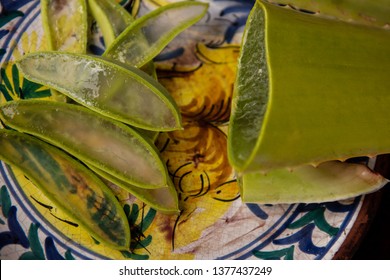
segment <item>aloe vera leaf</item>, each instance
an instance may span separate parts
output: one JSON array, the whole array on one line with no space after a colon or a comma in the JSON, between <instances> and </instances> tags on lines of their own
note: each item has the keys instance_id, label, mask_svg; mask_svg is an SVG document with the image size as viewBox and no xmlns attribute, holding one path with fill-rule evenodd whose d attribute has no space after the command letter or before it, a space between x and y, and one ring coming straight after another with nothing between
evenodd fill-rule
<instances>
[{"instance_id":1,"label":"aloe vera leaf","mask_svg":"<svg viewBox=\"0 0 390 280\"><path fill-rule=\"evenodd\" d=\"M167 182L167 187L152 189L148 189L140 188L134 185L132 185L117 178L104 171L93 166L89 166L94 172L103 178L113 183L119 187L127 191L134 196L148 205L155 210L165 214L177 214L180 212L178 204L178 196L175 188L171 180L169 178Z\"/></svg>"},{"instance_id":2,"label":"aloe vera leaf","mask_svg":"<svg viewBox=\"0 0 390 280\"><path fill-rule=\"evenodd\" d=\"M238 180L241 191L241 197L243 202L250 203L276 204L291 203L318 203L341 200L373 192L381 188L390 181L378 174L372 171L366 166L362 164L342 162L338 161L329 161L321 164L316 167L307 165L289 169L276 169L266 173L258 172L243 174Z\"/></svg>"},{"instance_id":3,"label":"aloe vera leaf","mask_svg":"<svg viewBox=\"0 0 390 280\"><path fill-rule=\"evenodd\" d=\"M102 114L133 126L154 131L169 131L181 128L181 117L178 107L166 89L155 80L137 68L128 65L124 67L103 58L89 55L58 52L35 52L27 55L17 62L17 66L27 79L31 80L58 90L83 105Z\"/></svg>"},{"instance_id":4,"label":"aloe vera leaf","mask_svg":"<svg viewBox=\"0 0 390 280\"><path fill-rule=\"evenodd\" d=\"M106 50L103 55L133 66L140 68L159 54L170 41L182 31L199 21L205 14L208 8L208 4L199 2L189 1L180 1L182 2L173 3L159 8L139 18L124 30Z\"/></svg>"},{"instance_id":5,"label":"aloe vera leaf","mask_svg":"<svg viewBox=\"0 0 390 280\"><path fill-rule=\"evenodd\" d=\"M41 13L43 28L47 38L49 50L56 50L80 53L86 53L87 47L88 18L86 0L67 0L63 1L49 0L41 0Z\"/></svg>"},{"instance_id":6,"label":"aloe vera leaf","mask_svg":"<svg viewBox=\"0 0 390 280\"><path fill-rule=\"evenodd\" d=\"M0 117L6 125L21 132L29 133L63 149L86 163L97 167L126 182L145 188L156 188L165 187L167 183L165 164L161 161L157 149L149 142L128 126L105 117L82 106L51 101L31 100L20 100L6 103L0 106Z\"/></svg>"},{"instance_id":7,"label":"aloe vera leaf","mask_svg":"<svg viewBox=\"0 0 390 280\"><path fill-rule=\"evenodd\" d=\"M244 34L234 92L228 136L228 153L230 162L238 172L262 171L308 164L316 164L326 161L361 156L373 156L390 151L390 140L389 121L386 117L390 103L390 97L388 93L390 86L390 31L382 29L336 21L302 13L257 1L249 17Z\"/></svg>"},{"instance_id":8,"label":"aloe vera leaf","mask_svg":"<svg viewBox=\"0 0 390 280\"><path fill-rule=\"evenodd\" d=\"M130 244L130 230L126 216L121 206L111 191L100 179L84 166L62 151L34 137L18 132L0 129L0 159L9 164L17 167L59 208L65 212L96 239L102 243L112 248L121 250L128 249Z\"/></svg>"},{"instance_id":9,"label":"aloe vera leaf","mask_svg":"<svg viewBox=\"0 0 390 280\"><path fill-rule=\"evenodd\" d=\"M126 29L127 26L134 21L133 17L118 3L114 0L88 0L89 8L93 16L101 30L104 40L106 46L109 46L122 31Z\"/></svg>"},{"instance_id":10,"label":"aloe vera leaf","mask_svg":"<svg viewBox=\"0 0 390 280\"><path fill-rule=\"evenodd\" d=\"M134 19L131 14L124 9L121 5L114 0L88 0L90 10L93 16L97 22L99 26L103 36L106 47L107 46L111 45L116 38L134 21ZM155 67L153 61L150 61L140 69L157 80L157 76ZM145 38L139 38L139 39L145 40Z\"/></svg>"},{"instance_id":11,"label":"aloe vera leaf","mask_svg":"<svg viewBox=\"0 0 390 280\"><path fill-rule=\"evenodd\" d=\"M296 9L311 13L317 13L320 15L334 17L341 20L380 27L390 27L390 0L378 0L374 1L364 0L348 0L338 1L326 0L318 1L296 0L272 0L268 2L288 5L292 5Z\"/></svg>"}]
</instances>

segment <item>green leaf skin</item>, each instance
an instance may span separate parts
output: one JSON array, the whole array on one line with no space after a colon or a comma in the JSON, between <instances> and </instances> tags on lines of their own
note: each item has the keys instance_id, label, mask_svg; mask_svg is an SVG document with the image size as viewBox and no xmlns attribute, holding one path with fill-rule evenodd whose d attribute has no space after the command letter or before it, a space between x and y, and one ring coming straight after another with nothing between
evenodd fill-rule
<instances>
[{"instance_id":1,"label":"green leaf skin","mask_svg":"<svg viewBox=\"0 0 390 280\"><path fill-rule=\"evenodd\" d=\"M362 164L350 163L335 161L330 161L321 164L316 167L307 165L290 169L276 169L266 173L258 172L243 174L238 180L241 191L241 198L243 202L248 203L276 204L305 203L318 203L341 200L376 191L385 185L389 181Z\"/></svg>"},{"instance_id":2,"label":"green leaf skin","mask_svg":"<svg viewBox=\"0 0 390 280\"><path fill-rule=\"evenodd\" d=\"M156 147L138 133L129 127L92 111L82 106L51 101L31 100L20 100L3 104L0 108L0 118L7 126L19 131L31 134L65 150L82 161L103 170L120 179L134 185L145 188L159 188L167 186L166 166L162 161Z\"/></svg>"},{"instance_id":3,"label":"green leaf skin","mask_svg":"<svg viewBox=\"0 0 390 280\"><path fill-rule=\"evenodd\" d=\"M110 46L117 36L131 24L134 20L130 13L129 13L118 3L114 0L88 0L89 8L93 16L101 30L104 40L106 46Z\"/></svg>"},{"instance_id":4,"label":"green leaf skin","mask_svg":"<svg viewBox=\"0 0 390 280\"><path fill-rule=\"evenodd\" d=\"M27 79L50 87L63 93L77 102L99 113L139 128L156 131L169 131L181 128L181 115L175 102L166 89L158 82L140 70L129 65L123 66L103 58L89 55L59 52L36 52L27 55L17 62L17 66Z\"/></svg>"},{"instance_id":5,"label":"green leaf skin","mask_svg":"<svg viewBox=\"0 0 390 280\"><path fill-rule=\"evenodd\" d=\"M199 21L206 13L208 9L208 4L194 1L180 1L159 8L137 19L121 33L107 49L103 55L127 64L140 68L159 54L170 41L182 31Z\"/></svg>"},{"instance_id":6,"label":"green leaf skin","mask_svg":"<svg viewBox=\"0 0 390 280\"><path fill-rule=\"evenodd\" d=\"M331 17L348 22L351 22L379 27L390 28L390 0L377 0L373 1L367 0L340 0L336 1L332 0L310 1L306 0L269 0L268 2L293 6L296 9L300 9L309 12L315 13L320 16Z\"/></svg>"},{"instance_id":7,"label":"green leaf skin","mask_svg":"<svg viewBox=\"0 0 390 280\"><path fill-rule=\"evenodd\" d=\"M80 53L86 53L87 47L88 20L87 5L85 0L69 0L65 1L51 0L41 0L41 14L44 31L47 38L48 46L49 50L56 50Z\"/></svg>"},{"instance_id":8,"label":"green leaf skin","mask_svg":"<svg viewBox=\"0 0 390 280\"><path fill-rule=\"evenodd\" d=\"M387 116L390 103L390 31L382 29L322 18L273 5L268 3L257 1L249 17L245 31L232 103L232 112L229 125L228 142L228 156L233 167L240 173L286 168L335 160L344 160L351 157L376 155L390 152L390 122Z\"/></svg>"},{"instance_id":9,"label":"green leaf skin","mask_svg":"<svg viewBox=\"0 0 390 280\"><path fill-rule=\"evenodd\" d=\"M66 213L100 242L114 249L127 250L130 245L130 230L126 216L121 206L109 188L95 175L84 166L62 151L46 143L31 136L18 132L0 129L0 159L7 163L20 169L55 205Z\"/></svg>"},{"instance_id":10,"label":"green leaf skin","mask_svg":"<svg viewBox=\"0 0 390 280\"><path fill-rule=\"evenodd\" d=\"M177 214L180 212L178 204L178 195L172 181L168 179L167 187L152 189L146 189L135 186L121 180L116 177L112 176L108 173L104 171L93 166L89 166L94 172L103 178L113 183L119 187L127 191L137 198L145 203L155 210L168 215Z\"/></svg>"}]
</instances>

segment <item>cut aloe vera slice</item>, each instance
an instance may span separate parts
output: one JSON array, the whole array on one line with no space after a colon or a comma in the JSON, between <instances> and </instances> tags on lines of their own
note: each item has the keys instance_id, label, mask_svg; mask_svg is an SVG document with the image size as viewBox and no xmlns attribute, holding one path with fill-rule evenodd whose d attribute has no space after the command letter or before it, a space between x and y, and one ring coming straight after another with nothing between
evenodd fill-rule
<instances>
[{"instance_id":1,"label":"cut aloe vera slice","mask_svg":"<svg viewBox=\"0 0 390 280\"><path fill-rule=\"evenodd\" d=\"M88 0L89 8L93 16L101 30L106 46L109 46L122 31L134 21L133 17L118 3L114 0Z\"/></svg>"},{"instance_id":2,"label":"cut aloe vera slice","mask_svg":"<svg viewBox=\"0 0 390 280\"><path fill-rule=\"evenodd\" d=\"M121 5L114 0L88 0L90 10L93 16L97 22L103 35L104 41L106 46L110 46L113 42L134 20L131 14L124 9ZM154 79L158 79L153 61L149 61L148 63L141 68L144 72L150 74ZM145 40L145 38L139 38L136 40Z\"/></svg>"},{"instance_id":3,"label":"cut aloe vera slice","mask_svg":"<svg viewBox=\"0 0 390 280\"><path fill-rule=\"evenodd\" d=\"M130 231L127 218L121 206L112 192L100 179L83 165L62 151L34 137L18 132L0 129L0 159L7 163L20 169L53 203L87 231L98 241L112 248L122 250L128 250L130 243Z\"/></svg>"},{"instance_id":4,"label":"cut aloe vera slice","mask_svg":"<svg viewBox=\"0 0 390 280\"><path fill-rule=\"evenodd\" d=\"M80 53L86 53L87 47L88 18L86 0L67 0L63 1L51 0L41 0L41 14L44 32L47 38L48 46L49 50L56 50Z\"/></svg>"},{"instance_id":5,"label":"cut aloe vera slice","mask_svg":"<svg viewBox=\"0 0 390 280\"><path fill-rule=\"evenodd\" d=\"M157 188L166 187L167 182L165 165L161 160L155 147L128 126L112 120L94 112L82 106L50 101L28 100L20 100L3 104L0 108L0 117L6 125L19 131L28 133L41 138L48 142L61 148L83 161L127 182L145 188Z\"/></svg>"},{"instance_id":6,"label":"cut aloe vera slice","mask_svg":"<svg viewBox=\"0 0 390 280\"><path fill-rule=\"evenodd\" d=\"M343 160L350 157L369 156L390 152L390 123L387 117L390 100L390 31L382 29L348 23L315 16L276 6L265 2L257 1L248 19L243 41L232 103L232 112L229 125L228 142L228 153L230 162L238 172L262 171L308 164L316 164L331 160Z\"/></svg>"},{"instance_id":7,"label":"cut aloe vera slice","mask_svg":"<svg viewBox=\"0 0 390 280\"><path fill-rule=\"evenodd\" d=\"M320 15L334 17L341 20L380 27L389 27L390 23L390 0L378 0L374 1L362 0L353 0L333 1L329 0L321 1L293 0L272 0L271 2L287 5L292 5L294 8L307 13L317 13Z\"/></svg>"},{"instance_id":8,"label":"cut aloe vera slice","mask_svg":"<svg viewBox=\"0 0 390 280\"><path fill-rule=\"evenodd\" d=\"M25 56L17 62L17 66L27 79L40 83L55 89L91 109L109 117L143 129L158 131L167 131L181 128L181 117L178 107L166 89L154 79L138 69L128 65L124 67L102 58L88 55L57 52L36 52Z\"/></svg>"},{"instance_id":9,"label":"cut aloe vera slice","mask_svg":"<svg viewBox=\"0 0 390 280\"><path fill-rule=\"evenodd\" d=\"M133 66L140 67L150 61L158 54L159 54L170 41L181 32L200 20L205 14L208 8L208 4L194 1L182 1L175 3L169 4L153 11L137 19L121 33L107 49L103 55Z\"/></svg>"},{"instance_id":10,"label":"cut aloe vera slice","mask_svg":"<svg viewBox=\"0 0 390 280\"><path fill-rule=\"evenodd\" d=\"M238 180L241 191L241 197L243 202L250 203L278 204L283 203L318 203L341 200L373 192L381 188L389 181L362 164L350 163L335 161L323 162L317 168L309 165L290 169L279 169L273 170L267 173L257 172L244 174Z\"/></svg>"},{"instance_id":11,"label":"cut aloe vera slice","mask_svg":"<svg viewBox=\"0 0 390 280\"><path fill-rule=\"evenodd\" d=\"M168 187L152 189L146 189L135 186L121 180L116 177L112 176L106 172L93 166L89 166L94 172L103 178L113 183L119 187L127 191L137 198L142 201L148 205L152 208L162 213L171 215L172 214L177 214L180 212L178 204L178 196L175 188L171 180L169 178L167 182Z\"/></svg>"}]
</instances>

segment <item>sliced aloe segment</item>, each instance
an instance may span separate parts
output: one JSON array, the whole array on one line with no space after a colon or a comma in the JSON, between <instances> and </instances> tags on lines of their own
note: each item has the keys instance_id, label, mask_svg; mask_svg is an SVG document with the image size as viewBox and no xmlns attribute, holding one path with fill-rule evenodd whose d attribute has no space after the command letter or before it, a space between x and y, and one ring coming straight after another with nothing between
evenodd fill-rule
<instances>
[{"instance_id":1,"label":"sliced aloe segment","mask_svg":"<svg viewBox=\"0 0 390 280\"><path fill-rule=\"evenodd\" d=\"M238 181L241 189L241 197L243 202L250 203L276 204L291 203L317 203L341 200L376 191L385 185L389 181L362 164L350 163L335 161L323 162L317 168L309 165L290 169L276 169L266 173L258 172L243 174Z\"/></svg>"},{"instance_id":2,"label":"sliced aloe segment","mask_svg":"<svg viewBox=\"0 0 390 280\"><path fill-rule=\"evenodd\" d=\"M25 56L17 62L17 66L27 79L40 83L55 89L91 109L109 117L143 129L158 131L167 131L181 128L181 118L179 109L167 90L155 80L140 70L131 66L124 67L102 58L88 55L57 52L36 52Z\"/></svg>"},{"instance_id":3,"label":"sliced aloe segment","mask_svg":"<svg viewBox=\"0 0 390 280\"><path fill-rule=\"evenodd\" d=\"M80 53L85 53L87 49L88 16L86 1L84 0L64 0L60 1L54 0L41 0L41 14L44 32L47 38L48 46L50 50L56 50Z\"/></svg>"},{"instance_id":4,"label":"sliced aloe segment","mask_svg":"<svg viewBox=\"0 0 390 280\"><path fill-rule=\"evenodd\" d=\"M89 8L93 16L101 30L106 46L109 46L122 31L126 29L127 26L134 21L133 17L118 3L114 0L88 0Z\"/></svg>"},{"instance_id":5,"label":"sliced aloe segment","mask_svg":"<svg viewBox=\"0 0 390 280\"><path fill-rule=\"evenodd\" d=\"M315 16L257 1L248 19L243 41L232 103L232 112L229 125L228 142L229 160L238 172L275 169L295 166L360 156L370 156L390 152L390 123L387 117L390 101L390 31L383 29L343 22Z\"/></svg>"},{"instance_id":6,"label":"sliced aloe segment","mask_svg":"<svg viewBox=\"0 0 390 280\"><path fill-rule=\"evenodd\" d=\"M278 4L292 5L294 8L307 13L318 13L318 15L334 17L341 20L380 27L389 27L390 23L390 0L378 0L374 1L364 0L348 0L336 1L328 0L318 1L296 0L272 0L268 2L274 2Z\"/></svg>"},{"instance_id":7,"label":"sliced aloe segment","mask_svg":"<svg viewBox=\"0 0 390 280\"><path fill-rule=\"evenodd\" d=\"M88 0L90 10L93 16L97 22L103 35L104 41L106 46L110 46L113 42L134 20L131 14L124 9L121 5L114 0ZM142 67L142 70L150 75L157 80L157 75L155 69L153 61L149 61L147 64ZM141 37L136 40L141 40ZM146 40L143 37L142 40Z\"/></svg>"},{"instance_id":8,"label":"sliced aloe segment","mask_svg":"<svg viewBox=\"0 0 390 280\"><path fill-rule=\"evenodd\" d=\"M139 68L151 60L164 49L164 48L175 36L201 19L206 13L208 8L208 4L194 1L182 1L175 3L169 4L153 11L137 19L121 33L107 49L103 55Z\"/></svg>"},{"instance_id":9,"label":"sliced aloe segment","mask_svg":"<svg viewBox=\"0 0 390 280\"><path fill-rule=\"evenodd\" d=\"M118 178L131 184L146 188L156 188L165 187L167 182L165 165L161 160L155 147L129 127L92 111L82 106L50 101L28 100L21 100L6 103L0 107L0 117L6 125L19 131L28 133L41 138L48 142L61 148L88 164L95 166Z\"/></svg>"},{"instance_id":10,"label":"sliced aloe segment","mask_svg":"<svg viewBox=\"0 0 390 280\"><path fill-rule=\"evenodd\" d=\"M180 212L178 204L178 196L175 188L171 180L168 178L168 187L159 188L153 189L146 189L135 186L121 180L116 177L112 176L106 172L93 166L90 166L91 170L103 178L113 183L119 187L127 191L148 205L152 208L162 213L167 214L177 214Z\"/></svg>"},{"instance_id":11,"label":"sliced aloe segment","mask_svg":"<svg viewBox=\"0 0 390 280\"><path fill-rule=\"evenodd\" d=\"M46 143L31 136L17 132L0 129L0 159L9 164L17 167L59 208L65 212L96 239L107 246L121 250L128 250L130 243L130 231L127 218L121 206L112 192L101 180L83 165L62 151Z\"/></svg>"}]
</instances>

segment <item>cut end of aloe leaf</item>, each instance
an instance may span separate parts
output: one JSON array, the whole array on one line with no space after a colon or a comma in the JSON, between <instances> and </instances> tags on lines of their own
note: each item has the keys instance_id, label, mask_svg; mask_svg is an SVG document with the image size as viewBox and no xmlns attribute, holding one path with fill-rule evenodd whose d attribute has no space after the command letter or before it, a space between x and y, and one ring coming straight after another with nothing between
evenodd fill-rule
<instances>
[{"instance_id":1,"label":"cut end of aloe leaf","mask_svg":"<svg viewBox=\"0 0 390 280\"><path fill-rule=\"evenodd\" d=\"M269 78L267 63L265 44L265 32L264 28L265 23L264 12L262 9L253 9L248 19L246 30L242 39L241 55L238 65L238 72L235 84L234 95L232 102L232 111L229 125L228 142L229 159L235 168L239 170L244 169L251 157L257 143L264 120L268 102Z\"/></svg>"},{"instance_id":2,"label":"cut end of aloe leaf","mask_svg":"<svg viewBox=\"0 0 390 280\"><path fill-rule=\"evenodd\" d=\"M305 166L288 169L278 169L267 172L260 172L248 173L241 176L238 181L241 189L241 198L243 202L248 203L277 204L303 203L320 203L340 200L370 193L376 191L386 185L389 181L379 174L374 172L364 165L360 164L335 161L329 161L321 164L316 167L310 166Z\"/></svg>"},{"instance_id":3,"label":"cut end of aloe leaf","mask_svg":"<svg viewBox=\"0 0 390 280\"><path fill-rule=\"evenodd\" d=\"M390 85L390 31L384 29L350 23L316 16L260 1L256 1L247 21L243 37L233 98L228 137L228 155L231 164L239 173L293 167L308 164L315 164L332 160L341 160L352 157L381 154L390 152L390 122L386 117L390 101L389 89Z\"/></svg>"}]
</instances>

